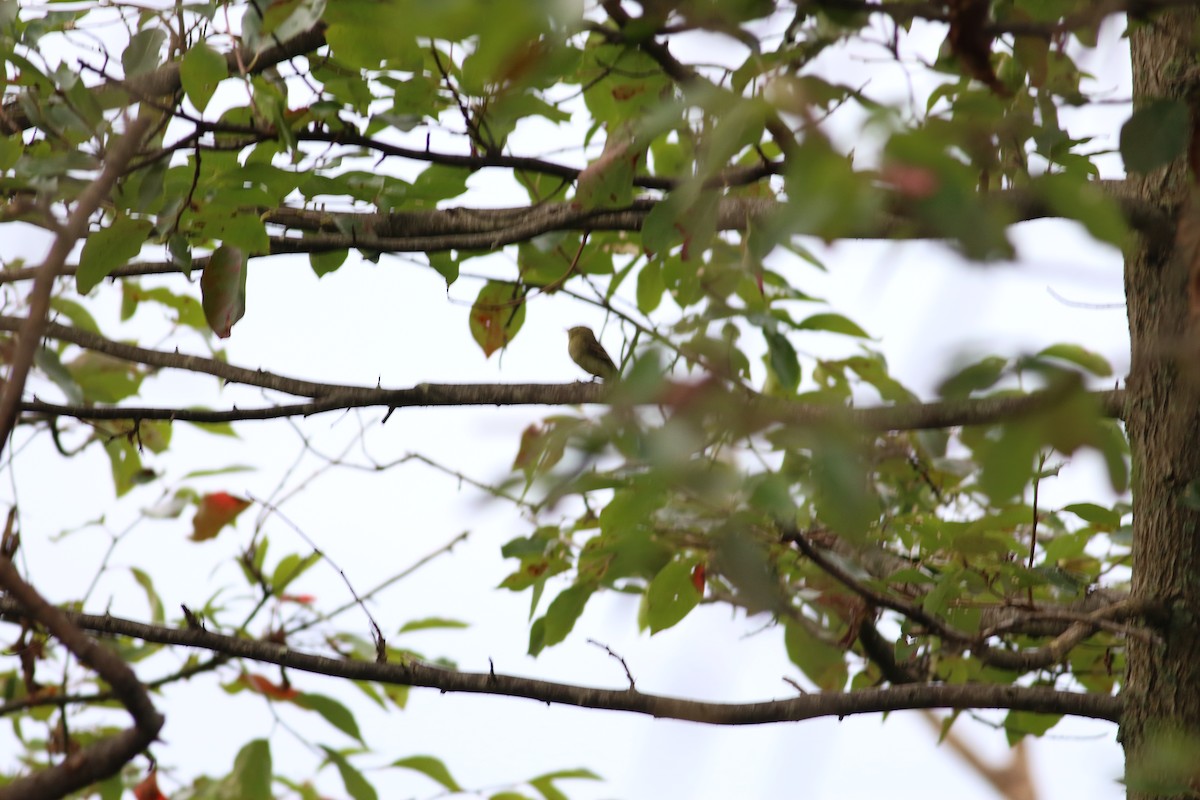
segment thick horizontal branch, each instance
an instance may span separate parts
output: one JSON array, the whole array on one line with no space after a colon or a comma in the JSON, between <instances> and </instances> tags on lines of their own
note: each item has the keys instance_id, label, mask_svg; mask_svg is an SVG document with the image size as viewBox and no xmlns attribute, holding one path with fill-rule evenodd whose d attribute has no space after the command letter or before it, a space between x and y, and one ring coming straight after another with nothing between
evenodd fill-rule
<instances>
[{"instance_id":1,"label":"thick horizontal branch","mask_svg":"<svg viewBox=\"0 0 1200 800\"><path fill-rule=\"evenodd\" d=\"M552 406L608 403L604 387L589 383L563 384L420 384L410 389L389 390L348 386L312 402L251 408L209 409L160 407L75 406L25 400L20 407L24 413L46 417L68 417L93 420L167 420L214 424L308 416L320 413L370 407L393 409L408 407L547 405ZM836 421L873 432L946 428L967 425L992 424L1020 418L1034 409L1046 407L1037 394L994 401L990 398L903 406L883 406L845 411L809 404L787 404L789 424L815 426ZM1096 393L1108 398L1109 416L1119 417L1123 402L1123 391ZM777 409L782 403L770 401Z\"/></svg>"},{"instance_id":2,"label":"thick horizontal branch","mask_svg":"<svg viewBox=\"0 0 1200 800\"><path fill-rule=\"evenodd\" d=\"M166 645L191 647L322 675L457 692L519 697L542 702L618 711L719 725L747 725L924 708L993 708L1078 716L1119 722L1122 700L1112 696L1064 692L1048 688L1005 685L913 685L840 693L831 692L753 703L724 703L702 702L629 690L601 689L493 673L476 673L450 670L418 662L392 664L339 659L299 652L286 645L222 635L203 630L151 625L109 616L70 614L71 620L80 627L94 632L126 636ZM8 598L0 598L0 619L22 620L22 608Z\"/></svg>"},{"instance_id":3,"label":"thick horizontal branch","mask_svg":"<svg viewBox=\"0 0 1200 800\"><path fill-rule=\"evenodd\" d=\"M92 419L169 419L209 423L308 415L321 412L374 406L392 409L408 407L500 405L574 405L624 402L618 387L580 382L565 384L419 384L406 390L304 381L201 356L154 350L118 342L89 331L48 322L43 335L122 360L158 368L170 368L212 375L223 380L310 398L314 401L255 409L205 410L201 409L70 406L33 401L22 402L22 412ZM932 429L1002 422L1041 412L1070 396L1069 387L1018 395L860 408L834 407L769 398L741 389L728 392L728 402L760 427L777 423L800 425L846 425L873 432ZM1126 397L1121 389L1090 393L1102 416L1121 418ZM671 404L686 386L668 380L659 394L643 401L650 405ZM17 331L24 319L0 315L0 330ZM714 384L694 384L709 392Z\"/></svg>"},{"instance_id":4,"label":"thick horizontal branch","mask_svg":"<svg viewBox=\"0 0 1200 800\"><path fill-rule=\"evenodd\" d=\"M454 208L392 213L339 213L286 207L263 212L263 220L302 235L269 237L269 251L257 256L327 252L349 248L389 253L459 251L490 251L547 233L567 231L639 232L657 201L643 198L627 209L584 212L567 203L499 209ZM1174 235L1170 213L1129 195L1123 181L1100 181L1096 185L1117 201L1131 227L1155 239ZM744 231L757 222L786 209L784 202L763 198L726 197L720 201L716 221L718 231ZM990 192L989 202L1005 207L1007 216L1016 222L1055 217L1055 212L1027 188ZM940 233L917 227L900 214L885 214L862 225L852 236L865 239L940 238ZM180 273L177 263L163 262L134 262L111 271L111 278ZM29 280L35 275L32 267L0 272L0 284ZM208 260L203 256L196 258L192 269L201 269ZM77 266L69 265L60 272L65 276L75 275Z\"/></svg>"},{"instance_id":5,"label":"thick horizontal branch","mask_svg":"<svg viewBox=\"0 0 1200 800\"><path fill-rule=\"evenodd\" d=\"M574 231L639 231L659 201L643 197L625 209L585 211L568 202L498 209L459 208L381 213L330 212L286 207L263 212L263 220L292 231L304 232L304 237L272 237L270 253L303 253L358 248L387 252L433 252L451 250L493 250L551 232ZM719 201L715 223L718 231L744 231L774 216L787 213L787 202L757 197L724 197ZM893 211L862 222L846 238L891 239L942 238L945 234L901 213L906 204L897 199ZM1123 181L1097 181L1096 186L1116 200L1132 229L1159 237L1171 228L1168 215L1153 205L1131 195ZM1015 222L1056 217L1060 214L1034 190L1022 188L990 192L985 202Z\"/></svg>"},{"instance_id":6,"label":"thick horizontal branch","mask_svg":"<svg viewBox=\"0 0 1200 800\"><path fill-rule=\"evenodd\" d=\"M411 212L373 213L339 213L292 208L284 208L263 212L263 220L302 234L270 236L268 251L254 256L305 254L357 249L386 253L465 251L491 251L548 233L588 231L639 232L656 201L643 198L627 209L585 212L565 203L503 209L452 208ZM1156 239L1174 235L1169 214L1134 197L1123 197L1124 183L1119 181L1103 181L1098 184L1107 192L1115 195L1130 227ZM743 232L757 222L785 210L785 203L769 199L729 197L719 201L716 230ZM899 214L884 214L860 227L846 238L891 240L896 239L942 238L940 232L921 229ZM1009 217L1017 222L1056 217L1056 213L1027 189L992 192L992 202L1007 205ZM179 265L171 262L138 261L112 270L110 279L180 273ZM29 267L0 272L0 285L33 279L34 269ZM67 265L59 274L70 277L77 273L77 265ZM192 271L203 269L208 257L195 258ZM338 231L340 225L356 232L349 235Z\"/></svg>"}]
</instances>

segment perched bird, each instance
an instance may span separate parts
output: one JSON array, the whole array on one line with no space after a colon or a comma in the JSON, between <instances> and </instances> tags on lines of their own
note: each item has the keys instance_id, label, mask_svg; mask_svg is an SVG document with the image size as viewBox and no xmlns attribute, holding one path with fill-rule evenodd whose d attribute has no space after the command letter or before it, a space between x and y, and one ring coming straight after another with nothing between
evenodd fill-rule
<instances>
[{"instance_id":1,"label":"perched bird","mask_svg":"<svg viewBox=\"0 0 1200 800\"><path fill-rule=\"evenodd\" d=\"M619 378L619 371L610 357L589 328L581 326L569 328L569 354L572 360L587 372L594 376L610 382Z\"/></svg>"}]
</instances>

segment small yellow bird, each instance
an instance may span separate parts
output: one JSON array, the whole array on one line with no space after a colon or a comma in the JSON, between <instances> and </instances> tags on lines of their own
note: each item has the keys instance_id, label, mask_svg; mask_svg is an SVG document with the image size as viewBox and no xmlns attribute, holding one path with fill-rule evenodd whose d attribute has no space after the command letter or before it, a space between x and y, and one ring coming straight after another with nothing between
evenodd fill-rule
<instances>
[{"instance_id":1,"label":"small yellow bird","mask_svg":"<svg viewBox=\"0 0 1200 800\"><path fill-rule=\"evenodd\" d=\"M582 326L569 328L569 355L573 361L591 375L609 382L619 379L620 373L613 361L589 328Z\"/></svg>"}]
</instances>

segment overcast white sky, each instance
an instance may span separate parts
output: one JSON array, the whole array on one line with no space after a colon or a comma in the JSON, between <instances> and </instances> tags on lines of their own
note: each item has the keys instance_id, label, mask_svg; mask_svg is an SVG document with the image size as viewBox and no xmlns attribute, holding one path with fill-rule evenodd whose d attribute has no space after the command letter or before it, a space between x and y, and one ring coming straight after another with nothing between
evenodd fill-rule
<instances>
[{"instance_id":1,"label":"overcast white sky","mask_svg":"<svg viewBox=\"0 0 1200 800\"><path fill-rule=\"evenodd\" d=\"M99 566L109 540L191 471L247 463L257 471L185 482L190 486L263 498L272 495L288 466L301 459L286 485L304 487L283 509L337 564L361 593L468 528L470 541L381 596L371 609L392 643L453 658L465 669L500 671L612 688L625 685L621 667L586 639L600 640L625 657L642 691L729 701L785 697L793 691L782 679L800 677L783 652L781 633L718 608L705 608L653 638L636 631L636 598L612 594L594 597L569 640L533 660L526 656L528 597L492 589L512 567L499 558L500 544L531 529L515 511L415 462L377 474L339 468L305 483L321 463L303 450L339 454L378 413L241 425L237 442L177 425L171 454L151 462L165 477L114 504L106 459L96 447L69 461L57 456L44 436L22 448L0 490L0 502L20 502L25 565L51 599L76 598ZM987 797L985 784L944 748L916 712L747 728L720 728L504 699L413 692L407 712L385 714L336 681L292 673L296 685L352 703L374 755L355 760L363 769L421 752L441 756L461 783L487 793L542 772L586 765L606 780L562 785L571 798L772 797L841 798ZM1123 302L1120 254L1094 244L1073 225L1039 221L1014 228L1020 258L1008 265L965 265L943 246L927 243L841 243L824 251L829 274L781 257L773 265L876 336L896 375L924 396L962 355L1015 355L1061 341L1077 342L1108 356L1121 376L1129 363L1124 310L1066 306L1050 293L1093 304ZM569 381L582 377L566 355L564 328L576 324L604 325L598 313L559 296L536 298L520 336L503 356L485 360L467 331L467 309L479 286L467 277L448 290L433 271L387 255L375 266L353 255L341 270L318 281L302 258L276 257L252 265L247 314L226 344L231 362L299 377L401 388L425 381ZM309 713L278 705L278 723L257 696L225 696L207 676L168 690L158 703L168 716L159 763L181 767L160 780L168 792L198 772L223 773L247 738L270 735L277 771L301 777L318 759L283 723L315 741L346 748L353 743ZM145 600L124 567L141 566L152 571L169 616L183 603L196 608L221 587L227 601L247 595L232 559L252 536L253 508L236 528L201 546L187 543L188 520L143 521L120 541L87 609L146 618ZM485 482L504 478L523 428L556 409L399 409L384 426L374 425L347 458L359 464L418 452ZM1033 760L1044 797L1119 798L1122 761L1112 725L1064 722L1035 745ZM146 381L155 402L227 406L254 396L233 387L217 393L209 382L165 374ZM1081 455L1060 478L1043 485L1043 502L1052 505L1109 491L1093 459ZM1089 58L1102 88L1128 98L1127 51L1111 24L1101 49ZM103 286L96 299L105 332L154 344L163 327L150 313L116 326L114 288ZM440 788L418 775L392 770L369 773L384 797L436 796ZM294 586L331 608L348 598L338 574L322 563ZM1114 106L1071 121L1103 137L1096 147L1112 147L1126 108ZM404 621L436 615L469 621L468 631L393 635ZM1007 757L1003 733L963 718L956 728L997 759ZM858 70L872 80L866 91L884 93L902 72L881 63L846 62L825 68ZM285 524L267 521L274 558L308 548ZM6 244L36 263L46 244L32 234ZM835 340L817 332L793 341L801 352L823 353ZM555 146L535 129L513 151L535 154ZM169 672L176 655L137 665L143 679ZM327 796L344 796L335 772L327 767L320 783ZM351 611L340 624L369 637L361 612ZM53 543L53 535L102 518L103 522ZM604 339L613 351L621 344L610 329ZM320 648L316 635L293 646ZM492 191L488 175L471 182ZM154 281L182 288L181 278Z\"/></svg>"}]
</instances>

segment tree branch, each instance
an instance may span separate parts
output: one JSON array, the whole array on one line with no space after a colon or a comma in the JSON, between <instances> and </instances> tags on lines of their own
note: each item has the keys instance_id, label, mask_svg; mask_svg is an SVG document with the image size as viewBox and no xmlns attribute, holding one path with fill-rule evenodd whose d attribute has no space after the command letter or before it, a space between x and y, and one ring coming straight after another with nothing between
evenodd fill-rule
<instances>
[{"instance_id":1,"label":"tree branch","mask_svg":"<svg viewBox=\"0 0 1200 800\"><path fill-rule=\"evenodd\" d=\"M270 253L321 251L360 248L389 252L432 252L450 250L492 250L555 231L639 231L659 201L643 198L623 209L583 211L569 202L500 209L459 208L387 213L330 212L286 207L262 212L266 222L313 234L302 238L272 237ZM715 226L718 231L744 231L774 215L787 213L786 204L768 197L723 197L719 202ZM1095 185L1118 203L1125 218L1135 230L1156 237L1173 230L1168 213L1128 195L1124 181L1097 181ZM1016 222L1055 217L1059 215L1036 191L1024 187L987 193L986 204ZM847 238L874 239L900 239L941 238L943 234L906 216L901 210L883 213L848 234ZM903 209L903 204L894 203L894 209Z\"/></svg>"},{"instance_id":2,"label":"tree branch","mask_svg":"<svg viewBox=\"0 0 1200 800\"><path fill-rule=\"evenodd\" d=\"M500 209L453 208L407 212L375 213L330 212L287 207L261 212L264 220L290 230L305 232L305 237L270 236L269 252L255 256L325 252L344 249L360 249L387 253L461 251L489 251L547 233L567 231L638 232L658 201L642 198L626 209L583 211L567 203L548 203L534 206ZM1124 181L1097 181L1100 190L1116 200L1130 227L1152 238L1171 237L1174 231L1170 209L1162 209L1128 195ZM770 215L786 211L785 204L769 198L726 197L719 200L716 228L722 231L744 231ZM1056 212L1028 188L990 191L988 201L1016 222L1056 217ZM918 227L902 214L884 213L846 237L866 239L941 238L938 232ZM110 272L110 278L180 273L177 263L163 262L133 262ZM0 284L33 279L35 267L0 272ZM60 275L75 275L77 266L65 266ZM208 257L199 256L192 269L202 268Z\"/></svg>"},{"instance_id":3,"label":"tree branch","mask_svg":"<svg viewBox=\"0 0 1200 800\"><path fill-rule=\"evenodd\" d=\"M384 389L349 386L336 387L313 402L255 408L218 410L166 407L74 406L27 400L19 405L23 412L48 416L59 416L90 420L170 420L213 424L297 417L354 408L377 407L392 409L414 407L608 404L607 388L597 384L577 382L565 384L419 384L409 389ZM1047 407L1042 393L1012 397L976 399L854 409L834 409L824 406L763 400L793 425L818 426L836 423L853 426L869 432L932 429L1007 422ZM1119 418L1123 407L1123 390L1092 393L1101 402L1105 416Z\"/></svg>"},{"instance_id":4,"label":"tree branch","mask_svg":"<svg viewBox=\"0 0 1200 800\"><path fill-rule=\"evenodd\" d=\"M365 135L349 127L337 130L313 127L292 133L297 141L310 141L358 147L386 156L477 171L492 168L539 174L560 178L565 182L574 182L583 169L536 157L508 155L500 152L481 152L469 154L457 154L400 146ZM181 149L194 147L196 139L203 133L245 134L246 140L235 145L237 150L262 141L279 139L278 133L274 129L221 122L211 122L190 115L182 117L196 129L137 164L141 167ZM704 186L711 189L743 186L781 172L784 165L778 161L765 161L757 164L728 167L704 182ZM687 178L639 174L632 178L633 185L640 188L667 191L681 185Z\"/></svg>"},{"instance_id":5,"label":"tree branch","mask_svg":"<svg viewBox=\"0 0 1200 800\"><path fill-rule=\"evenodd\" d=\"M306 397L324 397L351 389L343 386L288 378L263 371L230 365L226 362L206 357L154 350L118 342L82 329L47 322L44 332L45 336L69 343L125 361L161 368L171 368L212 375L228 382L244 384ZM18 331L23 320L16 317L0 316L0 330Z\"/></svg>"},{"instance_id":6,"label":"tree branch","mask_svg":"<svg viewBox=\"0 0 1200 800\"><path fill-rule=\"evenodd\" d=\"M149 117L143 116L129 124L123 136L109 140L110 148L100 173L80 195L64 226L59 230L43 262L37 269L33 287L27 300L28 314L23 318L8 317L14 327L8 329L17 332L16 347L0 398L0 451L4 448L14 425L25 384L44 330L54 284L69 254L77 241L87 233L90 217L107 197L112 187L139 146L149 127Z\"/></svg>"},{"instance_id":7,"label":"tree branch","mask_svg":"<svg viewBox=\"0 0 1200 800\"><path fill-rule=\"evenodd\" d=\"M1099 0L1093 2L1081 12L1065 16L1059 21L1008 20L987 24L983 29L990 37L1006 34L1047 37L1097 25L1106 17L1123 13L1144 16L1154 12L1191 4L1195 0ZM801 10L807 8L842 12L875 13L886 15L899 24L906 24L916 19L934 22L947 22L950 18L942 4L923 2L870 2L866 0L802 0L798 5Z\"/></svg>"},{"instance_id":8,"label":"tree branch","mask_svg":"<svg viewBox=\"0 0 1200 800\"><path fill-rule=\"evenodd\" d=\"M111 110L123 107L144 99L172 95L181 88L180 62L176 60L167 63L155 70L124 80L111 80L89 90L102 110ZM312 52L325 45L324 22L317 25L285 42L266 48L257 54L245 48L225 55L226 68L231 75L241 74L244 65L246 74L257 74L283 61ZM23 110L21 96L4 104L0 111L0 132L7 134L17 133L36 125Z\"/></svg>"},{"instance_id":9,"label":"tree branch","mask_svg":"<svg viewBox=\"0 0 1200 800\"><path fill-rule=\"evenodd\" d=\"M951 685L912 685L864 691L811 694L788 699L748 703L700 702L630 690L610 690L490 673L461 672L418 662L392 664L339 659L300 652L284 644L226 636L203 630L150 625L109 616L68 614L76 625L96 632L127 636L161 644L191 647L329 676L458 692L516 697L579 707L622 711L718 725L748 725L923 708L996 708L1080 716L1118 722L1123 708L1120 698L1060 691L1043 687L979 684ZM0 618L19 619L24 617L20 605L0 596Z\"/></svg>"},{"instance_id":10,"label":"tree branch","mask_svg":"<svg viewBox=\"0 0 1200 800\"><path fill-rule=\"evenodd\" d=\"M1001 669L1025 672L1046 668L1060 663L1066 659L1072 649L1105 625L1109 620L1131 618L1153 612L1156 607L1148 602L1134 602L1128 598L1096 610L1073 623L1068 629L1044 646L1025 650L1011 650L989 645L985 634L969 634L949 624L941 618L925 610L920 604L870 587L825 555L796 527L780 523L783 540L793 544L822 570L873 606L893 611L923 627L932 634L967 651L987 665ZM886 663L880 663L881 668L887 668Z\"/></svg>"},{"instance_id":11,"label":"tree branch","mask_svg":"<svg viewBox=\"0 0 1200 800\"><path fill-rule=\"evenodd\" d=\"M46 602L35 589L23 580L7 555L0 555L0 586L6 593L0 602L10 615L42 625L73 654L107 683L133 718L134 726L104 738L70 755L60 764L14 780L0 788L0 800L55 800L116 773L155 739L165 721L152 704L147 690L122 658L87 635L62 611Z\"/></svg>"}]
</instances>

